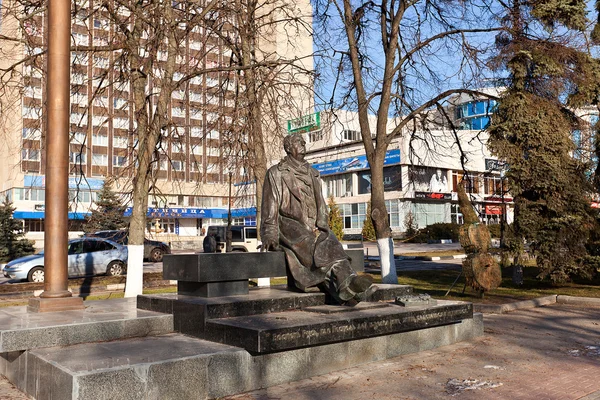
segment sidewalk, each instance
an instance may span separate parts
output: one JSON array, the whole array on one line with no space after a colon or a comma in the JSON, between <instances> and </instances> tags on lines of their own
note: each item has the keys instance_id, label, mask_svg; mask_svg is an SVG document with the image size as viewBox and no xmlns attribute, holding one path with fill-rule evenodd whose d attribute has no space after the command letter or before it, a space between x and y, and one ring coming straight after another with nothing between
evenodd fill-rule
<instances>
[{"instance_id":1,"label":"sidewalk","mask_svg":"<svg viewBox=\"0 0 600 400\"><path fill-rule=\"evenodd\" d=\"M567 304L555 304L548 306L516 311L506 314L484 314L485 335L470 342L464 342L424 352L399 357L292 383L229 397L230 400L273 399L325 400L402 399L513 399L600 400L600 306L583 306ZM0 400L24 400L26 396L14 388L4 378L0 378Z\"/></svg>"}]
</instances>

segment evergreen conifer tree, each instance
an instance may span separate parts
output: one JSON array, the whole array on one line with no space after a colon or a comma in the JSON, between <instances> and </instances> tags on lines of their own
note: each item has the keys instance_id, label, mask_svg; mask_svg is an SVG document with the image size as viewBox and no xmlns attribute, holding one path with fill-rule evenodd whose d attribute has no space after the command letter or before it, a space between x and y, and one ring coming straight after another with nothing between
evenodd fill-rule
<instances>
[{"instance_id":1,"label":"evergreen conifer tree","mask_svg":"<svg viewBox=\"0 0 600 400\"><path fill-rule=\"evenodd\" d=\"M0 262L6 262L27 255L34 253L34 247L32 242L22 237L24 235L20 232L22 228L21 223L13 218L13 213L15 209L6 197L0 207Z\"/></svg>"},{"instance_id":2,"label":"evergreen conifer tree","mask_svg":"<svg viewBox=\"0 0 600 400\"><path fill-rule=\"evenodd\" d=\"M117 230L127 227L127 222L124 216L124 213L126 208L122 203L116 193L112 190L110 182L106 181L98 196L96 203L96 207L91 213L84 228L85 232L95 232L101 230Z\"/></svg>"},{"instance_id":3,"label":"evergreen conifer tree","mask_svg":"<svg viewBox=\"0 0 600 400\"><path fill-rule=\"evenodd\" d=\"M338 206L335 202L333 196L330 196L328 200L329 211L328 220L329 226L335 235L337 239L341 241L343 237L343 219L340 210Z\"/></svg>"},{"instance_id":4,"label":"evergreen conifer tree","mask_svg":"<svg viewBox=\"0 0 600 400\"><path fill-rule=\"evenodd\" d=\"M507 90L501 97L490 127L489 146L494 154L508 163L507 177L515 203L514 238L508 247L517 255L517 266L524 243L528 243L536 257L541 277L550 275L553 281L564 281L571 275L582 271L580 262L586 254L585 247L592 221L588 195L590 188L585 176L582 163L572 157L573 144L571 133L577 128L576 119L563 100L571 101L583 95L580 83L597 73L594 64L588 55L569 46L569 42L561 42L547 31L538 30L534 25L540 23L549 28L559 25L566 29L582 30L585 26L585 2L578 0L571 3L549 2L514 2L507 12L506 29L496 40L500 52L495 64L511 73L506 83Z\"/></svg>"},{"instance_id":5,"label":"evergreen conifer tree","mask_svg":"<svg viewBox=\"0 0 600 400\"><path fill-rule=\"evenodd\" d=\"M367 211L366 218L365 218L362 230L362 236L364 240L372 241L376 240L376 235L371 216L371 203L370 201L368 202Z\"/></svg>"}]
</instances>

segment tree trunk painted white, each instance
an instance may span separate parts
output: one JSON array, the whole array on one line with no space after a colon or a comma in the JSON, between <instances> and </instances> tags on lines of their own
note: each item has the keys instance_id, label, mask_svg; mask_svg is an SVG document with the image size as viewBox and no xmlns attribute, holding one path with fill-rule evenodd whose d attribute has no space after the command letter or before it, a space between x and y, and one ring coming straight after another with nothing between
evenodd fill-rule
<instances>
[{"instance_id":1,"label":"tree trunk painted white","mask_svg":"<svg viewBox=\"0 0 600 400\"><path fill-rule=\"evenodd\" d=\"M143 265L144 245L128 245L128 255L127 276L125 292L125 297L135 297L138 295L142 294L143 286Z\"/></svg>"},{"instance_id":2,"label":"tree trunk painted white","mask_svg":"<svg viewBox=\"0 0 600 400\"><path fill-rule=\"evenodd\" d=\"M394 259L394 251L393 253L394 246L392 238L384 238L380 239L377 239L381 265L381 269L382 283L387 284L398 284L398 280L395 262Z\"/></svg>"},{"instance_id":3,"label":"tree trunk painted white","mask_svg":"<svg viewBox=\"0 0 600 400\"><path fill-rule=\"evenodd\" d=\"M269 287L270 285L270 278L257 278L257 286L260 287Z\"/></svg>"}]
</instances>

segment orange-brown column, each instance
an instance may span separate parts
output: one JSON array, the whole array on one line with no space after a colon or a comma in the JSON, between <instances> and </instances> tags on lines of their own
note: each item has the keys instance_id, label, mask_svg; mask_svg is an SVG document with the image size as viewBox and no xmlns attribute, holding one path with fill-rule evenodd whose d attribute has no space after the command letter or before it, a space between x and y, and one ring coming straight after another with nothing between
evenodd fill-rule
<instances>
[{"instance_id":1,"label":"orange-brown column","mask_svg":"<svg viewBox=\"0 0 600 400\"><path fill-rule=\"evenodd\" d=\"M46 108L48 129L46 137L46 190L44 250L45 266L44 292L37 298L30 299L29 310L33 312L83 309L83 302L81 298L74 298L68 290L68 276L67 272L68 256L68 185L69 151L70 81L70 53L71 7L70 0L49 0L48 13L49 20L48 31L47 92Z\"/></svg>"}]
</instances>

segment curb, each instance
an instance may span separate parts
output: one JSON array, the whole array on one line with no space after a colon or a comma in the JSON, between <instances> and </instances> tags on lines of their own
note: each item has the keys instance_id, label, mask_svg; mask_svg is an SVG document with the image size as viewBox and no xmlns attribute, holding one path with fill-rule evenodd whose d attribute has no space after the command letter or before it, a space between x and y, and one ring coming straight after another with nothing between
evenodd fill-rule
<instances>
[{"instance_id":1,"label":"curb","mask_svg":"<svg viewBox=\"0 0 600 400\"><path fill-rule=\"evenodd\" d=\"M522 309L526 309L549 305L557 303L561 304L586 305L600 306L600 298L594 298L580 297L561 295L552 295L543 297L535 299L527 300L498 305L486 304L480 304L474 303L473 308L474 312L477 312L493 314L500 314Z\"/></svg>"},{"instance_id":2,"label":"curb","mask_svg":"<svg viewBox=\"0 0 600 400\"><path fill-rule=\"evenodd\" d=\"M429 261L447 260L454 259L464 259L467 257L466 254L456 254L458 255L446 256L418 256L410 257L410 259ZM401 259L409 259L409 257L401 257Z\"/></svg>"},{"instance_id":3,"label":"curb","mask_svg":"<svg viewBox=\"0 0 600 400\"><path fill-rule=\"evenodd\" d=\"M557 295L557 303L563 304L586 305L593 305L600 306L600 298L595 298L579 297L563 295Z\"/></svg>"},{"instance_id":4,"label":"curb","mask_svg":"<svg viewBox=\"0 0 600 400\"><path fill-rule=\"evenodd\" d=\"M521 309L525 309L548 305L556 303L557 295L551 295L549 296L542 297L535 299L527 300L504 304L499 305L485 304L478 304L474 303L473 308L474 312L491 313L499 314L517 310Z\"/></svg>"},{"instance_id":5,"label":"curb","mask_svg":"<svg viewBox=\"0 0 600 400\"><path fill-rule=\"evenodd\" d=\"M113 284L95 285L82 290L77 286L71 286L67 288L74 296L87 295L93 295L114 292L124 292L125 288L124 282L119 284ZM15 300L21 298L35 297L40 295L43 289L32 289L13 292L0 293L0 300ZM155 288L166 287L176 285L173 281L149 281L144 283L143 288Z\"/></svg>"}]
</instances>

